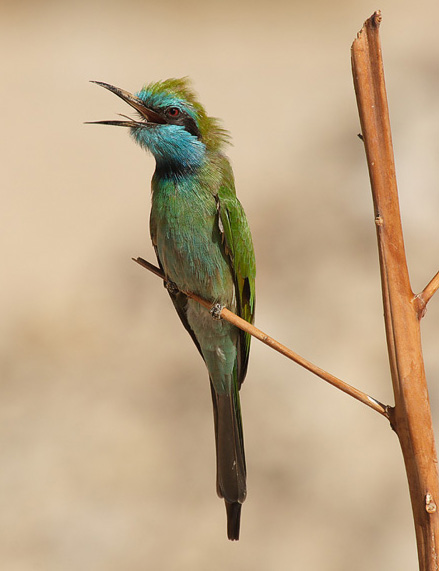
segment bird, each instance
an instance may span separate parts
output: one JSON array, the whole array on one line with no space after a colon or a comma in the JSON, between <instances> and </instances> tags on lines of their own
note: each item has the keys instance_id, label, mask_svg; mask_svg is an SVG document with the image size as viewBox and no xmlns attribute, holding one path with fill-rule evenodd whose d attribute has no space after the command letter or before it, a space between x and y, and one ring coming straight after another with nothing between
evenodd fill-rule
<instances>
[{"instance_id":1,"label":"bird","mask_svg":"<svg viewBox=\"0 0 439 571\"><path fill-rule=\"evenodd\" d=\"M216 475L217 495L225 501L227 520L227 535L230 540L238 540L240 533L241 507L247 494L243 430L239 391L247 372L251 336L217 316L213 318L208 309L181 293L185 291L197 294L220 309L225 306L250 323L254 322L255 302L255 258L251 232L242 206L237 197L231 164L224 151L230 140L229 134L216 118L209 116L194 91L190 80L183 76L146 84L134 94L104 82L93 82L115 94L135 110L135 118L121 114L122 120L95 121L91 123L127 127L135 142L154 156L156 165L151 184L150 234L159 265L165 275L165 284L181 322L190 335L205 363L208 371L213 405L216 453Z\"/></svg>"}]
</instances>

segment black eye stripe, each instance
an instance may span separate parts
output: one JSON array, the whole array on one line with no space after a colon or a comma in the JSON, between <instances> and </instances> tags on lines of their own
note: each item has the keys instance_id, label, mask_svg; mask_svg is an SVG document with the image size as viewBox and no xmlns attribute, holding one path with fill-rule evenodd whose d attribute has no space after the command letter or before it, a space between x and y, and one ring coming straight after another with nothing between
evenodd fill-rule
<instances>
[{"instance_id":1,"label":"black eye stripe","mask_svg":"<svg viewBox=\"0 0 439 571\"><path fill-rule=\"evenodd\" d=\"M200 139L201 138L201 134L193 118L189 116L187 116L184 126L189 133L195 136Z\"/></svg>"},{"instance_id":2,"label":"black eye stripe","mask_svg":"<svg viewBox=\"0 0 439 571\"><path fill-rule=\"evenodd\" d=\"M186 112L174 106L167 108L164 112L166 119L169 124L181 125L192 135L200 139L201 138L201 134L194 119Z\"/></svg>"}]
</instances>

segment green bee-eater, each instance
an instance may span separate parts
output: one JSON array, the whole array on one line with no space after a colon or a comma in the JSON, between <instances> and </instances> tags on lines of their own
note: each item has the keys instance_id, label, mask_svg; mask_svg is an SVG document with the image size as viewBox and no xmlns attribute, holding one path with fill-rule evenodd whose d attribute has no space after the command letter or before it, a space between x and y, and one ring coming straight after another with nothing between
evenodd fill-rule
<instances>
[{"instance_id":1,"label":"green bee-eater","mask_svg":"<svg viewBox=\"0 0 439 571\"><path fill-rule=\"evenodd\" d=\"M217 493L225 500L228 522L227 529L229 540L239 540L241 506L246 496L246 471L239 391L246 374L251 336L222 320L214 319L207 309L178 291L192 291L210 302L226 306L249 322L253 321L255 302L255 261L251 235L243 209L236 196L233 173L228 159L222 152L229 138L216 119L208 116L184 77L146 85L136 96L106 83L95 82L117 95L137 111L138 117L115 121L101 121L97 123L129 127L131 135L138 144L152 153L156 160L156 167L152 180L152 205L149 229L159 264L165 274L169 293L182 323L191 336L206 364L209 373L214 413L217 466Z\"/></svg>"}]
</instances>

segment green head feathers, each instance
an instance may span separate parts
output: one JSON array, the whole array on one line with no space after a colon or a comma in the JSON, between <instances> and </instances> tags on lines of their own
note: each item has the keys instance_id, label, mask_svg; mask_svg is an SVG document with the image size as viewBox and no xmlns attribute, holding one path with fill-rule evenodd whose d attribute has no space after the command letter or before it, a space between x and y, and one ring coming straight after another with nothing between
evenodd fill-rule
<instances>
[{"instance_id":1,"label":"green head feathers","mask_svg":"<svg viewBox=\"0 0 439 571\"><path fill-rule=\"evenodd\" d=\"M99 121L96 123L128 127L133 138L141 146L152 153L156 159L158 170L163 173L180 174L196 170L205 164L209 153L221 152L225 144L229 142L229 135L220 125L218 120L208 116L191 88L188 78L170 79L146 85L135 95L107 83L95 82L118 96L138 112L139 118L135 120L123 114L124 120Z\"/></svg>"},{"instance_id":2,"label":"green head feathers","mask_svg":"<svg viewBox=\"0 0 439 571\"><path fill-rule=\"evenodd\" d=\"M135 95L144 102L145 106L159 112L163 112L168 108L176 107L191 117L198 129L200 138L208 150L218 150L224 145L230 142L230 137L227 131L221 127L218 119L208 116L203 106L198 100L196 95L191 86L191 82L187 76L182 78L173 78L145 85L142 90Z\"/></svg>"}]
</instances>

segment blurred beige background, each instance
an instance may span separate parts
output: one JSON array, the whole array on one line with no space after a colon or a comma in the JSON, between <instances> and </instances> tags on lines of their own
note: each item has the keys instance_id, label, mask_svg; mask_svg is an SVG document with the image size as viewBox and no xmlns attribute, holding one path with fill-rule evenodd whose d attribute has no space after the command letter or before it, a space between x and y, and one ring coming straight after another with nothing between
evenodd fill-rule
<instances>
[{"instance_id":1,"label":"blurred beige background","mask_svg":"<svg viewBox=\"0 0 439 571\"><path fill-rule=\"evenodd\" d=\"M154 261L148 230L150 180L155 164L122 130L82 124L88 120L110 119L129 110L119 99L87 81L101 80L135 92L147 81L188 74L210 114L220 117L233 136L232 158L240 197L252 227L258 263L257 325L309 359L385 402L392 403L384 333L371 199L350 70L350 45L362 23L377 7L383 9L382 40L407 250L414 290L420 290L438 269L439 44L437 34L439 7L437 0L362 2L148 1L15 2L2 4L0 43L2 56L1 219L0 567L6 571L221 570L414 570L417 559L405 473L396 437L382 418L256 342L242 394L250 490L243 510L241 542L234 544L226 540L225 509L215 493L213 424L208 379L201 359L179 322L160 282L129 259L137 254ZM436 426L439 415L439 299L433 300L423 324L424 351Z\"/></svg>"}]
</instances>

